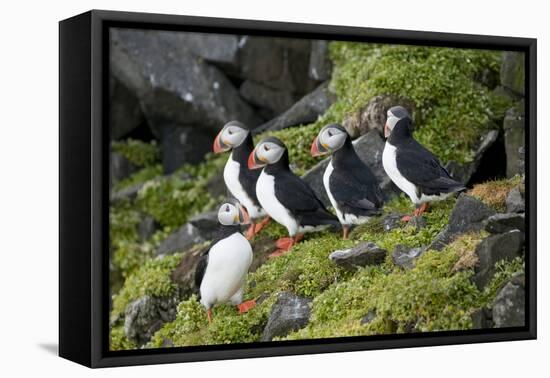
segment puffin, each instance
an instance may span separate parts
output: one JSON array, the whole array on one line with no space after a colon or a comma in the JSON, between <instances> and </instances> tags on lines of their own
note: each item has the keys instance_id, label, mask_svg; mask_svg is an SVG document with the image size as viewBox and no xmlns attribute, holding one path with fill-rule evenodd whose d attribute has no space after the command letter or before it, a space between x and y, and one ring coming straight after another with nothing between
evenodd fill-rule
<instances>
[{"instance_id":1,"label":"puffin","mask_svg":"<svg viewBox=\"0 0 550 378\"><path fill-rule=\"evenodd\" d=\"M383 203L383 197L376 178L368 166L364 164L357 154L350 137L345 128L338 124L329 124L322 128L319 133L314 139L311 148L311 156L322 156L330 153L332 157L323 175L323 182L326 192L342 226L343 232L343 239L347 239L351 225L365 224L373 216L381 214Z\"/></svg>"},{"instance_id":2,"label":"puffin","mask_svg":"<svg viewBox=\"0 0 550 378\"><path fill-rule=\"evenodd\" d=\"M261 172L247 169L247 159L254 147L252 136L250 131L243 123L236 121L231 121L226 124L214 139L213 148L214 153L221 153L232 150L225 165L223 175L225 184L232 196L236 198L247 209L252 221L246 232L246 237L250 240L268 224L270 220L259 203L256 195L255 186ZM255 222L262 217L262 220Z\"/></svg>"},{"instance_id":3,"label":"puffin","mask_svg":"<svg viewBox=\"0 0 550 378\"><path fill-rule=\"evenodd\" d=\"M195 272L195 287L199 287L200 302L207 312L208 322L212 323L212 309L216 304L229 303L237 306L239 313L244 313L257 305L254 300L243 302L245 279L253 258L252 248L249 241L241 234L240 225L250 223L248 211L239 202L229 200L220 206L218 213L218 220L220 224L217 234L209 246L201 256L198 262Z\"/></svg>"},{"instance_id":4,"label":"puffin","mask_svg":"<svg viewBox=\"0 0 550 378\"><path fill-rule=\"evenodd\" d=\"M309 186L299 177L292 172L289 166L289 157L287 148L282 141L275 137L268 137L259 142L249 156L248 165L249 169L256 169L263 168L256 184L256 192L258 200L269 216L287 229L289 237L277 240L276 244L278 249L269 256L276 257L288 252L292 246L302 240L303 233L317 231L333 226L339 226L339 221L333 214L328 211Z\"/></svg>"},{"instance_id":5,"label":"puffin","mask_svg":"<svg viewBox=\"0 0 550 378\"><path fill-rule=\"evenodd\" d=\"M382 159L384 170L393 182L409 197L416 207L412 216L420 216L427 210L429 202L443 200L457 192L465 190L465 186L451 177L449 173L440 163L437 157L413 138L412 131L412 118L406 109L401 106L394 106L387 111L387 118L384 130L386 141ZM411 215L406 215L401 220L406 221L411 220Z\"/></svg>"}]
</instances>

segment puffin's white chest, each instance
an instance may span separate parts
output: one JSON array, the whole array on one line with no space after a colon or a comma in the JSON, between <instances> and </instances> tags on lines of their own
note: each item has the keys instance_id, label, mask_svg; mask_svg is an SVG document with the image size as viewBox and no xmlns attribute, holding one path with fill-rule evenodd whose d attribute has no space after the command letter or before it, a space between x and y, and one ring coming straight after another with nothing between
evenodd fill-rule
<instances>
[{"instance_id":1,"label":"puffin's white chest","mask_svg":"<svg viewBox=\"0 0 550 378\"><path fill-rule=\"evenodd\" d=\"M416 193L416 186L405 178L401 174L397 168L396 157L396 147L391 145L389 142L386 142L385 147L383 152L382 161L385 172L396 185L400 189L408 195L413 203L418 204L420 199L418 197Z\"/></svg>"},{"instance_id":2,"label":"puffin's white chest","mask_svg":"<svg viewBox=\"0 0 550 378\"><path fill-rule=\"evenodd\" d=\"M256 194L260 204L270 217L280 224L286 227L289 233L289 235L294 236L298 230L299 225L289 212L278 200L275 195L275 180L274 176L268 174L263 170L258 179L256 187Z\"/></svg>"},{"instance_id":3,"label":"puffin's white chest","mask_svg":"<svg viewBox=\"0 0 550 378\"><path fill-rule=\"evenodd\" d=\"M253 258L252 249L250 244L242 234L238 233L234 233L233 235L221 240L211 247L208 258L208 262L204 276L200 286L201 302L204 306L208 308L216 304L227 302L243 287L247 273Z\"/></svg>"},{"instance_id":4,"label":"puffin's white chest","mask_svg":"<svg viewBox=\"0 0 550 378\"><path fill-rule=\"evenodd\" d=\"M264 215L262 209L255 205L247 194L239 180L239 175L241 167L240 163L234 161L231 154L225 165L223 175L225 184L231 193L239 202L245 206L251 218L258 218Z\"/></svg>"}]
</instances>

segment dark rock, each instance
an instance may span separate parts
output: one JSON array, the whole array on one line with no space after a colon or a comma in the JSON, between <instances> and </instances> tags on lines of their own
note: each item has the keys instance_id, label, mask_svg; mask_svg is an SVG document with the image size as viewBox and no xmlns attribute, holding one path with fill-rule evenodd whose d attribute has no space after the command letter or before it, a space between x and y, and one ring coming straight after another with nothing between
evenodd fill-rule
<instances>
[{"instance_id":1,"label":"dark rock","mask_svg":"<svg viewBox=\"0 0 550 378\"><path fill-rule=\"evenodd\" d=\"M457 236L464 233L474 231L479 231L484 228L484 221L496 212L481 201L462 192L459 196L451 213L448 224L436 237L428 249L441 250Z\"/></svg>"},{"instance_id":2,"label":"dark rock","mask_svg":"<svg viewBox=\"0 0 550 378\"><path fill-rule=\"evenodd\" d=\"M518 169L520 174L523 175L525 174L525 146L521 146L518 150L519 159L518 164Z\"/></svg>"},{"instance_id":3,"label":"dark rock","mask_svg":"<svg viewBox=\"0 0 550 378\"><path fill-rule=\"evenodd\" d=\"M312 92L303 97L284 113L268 122L258 127L254 131L256 134L267 130L274 131L309 123L316 121L318 117L324 113L334 101L334 95L329 92L328 83L323 83Z\"/></svg>"},{"instance_id":4,"label":"dark rock","mask_svg":"<svg viewBox=\"0 0 550 378\"><path fill-rule=\"evenodd\" d=\"M524 238L524 234L518 230L515 230L504 233L490 236L481 241L476 248L476 253L480 261L475 268L475 274L472 278L472 280L480 290L484 288L488 282L492 279L495 273L495 264L502 260L511 260L523 254Z\"/></svg>"},{"instance_id":5,"label":"dark rock","mask_svg":"<svg viewBox=\"0 0 550 378\"><path fill-rule=\"evenodd\" d=\"M372 242L367 242L358 245L350 249L344 250L338 250L331 253L329 259L336 264L347 270L354 270L358 267L361 267L369 265L377 265L382 264L385 260L387 252L386 250L382 249Z\"/></svg>"},{"instance_id":6,"label":"dark rock","mask_svg":"<svg viewBox=\"0 0 550 378\"><path fill-rule=\"evenodd\" d=\"M144 185L144 183L139 183L115 192L111 192L110 202L113 203L126 200L132 200L136 198L139 192Z\"/></svg>"},{"instance_id":7,"label":"dark rock","mask_svg":"<svg viewBox=\"0 0 550 378\"><path fill-rule=\"evenodd\" d=\"M275 337L281 337L305 327L309 323L311 299L297 296L290 292L282 292L279 296L271 311L268 321L264 329L261 340L264 341L270 341Z\"/></svg>"},{"instance_id":8,"label":"dark rock","mask_svg":"<svg viewBox=\"0 0 550 378\"><path fill-rule=\"evenodd\" d=\"M147 343L155 332L159 330L164 323L174 321L177 313L176 309L179 301L178 298L158 298L150 296L144 296L128 304L125 313L124 327L125 333L129 340L133 341L139 345Z\"/></svg>"},{"instance_id":9,"label":"dark rock","mask_svg":"<svg viewBox=\"0 0 550 378\"><path fill-rule=\"evenodd\" d=\"M195 55L200 57L209 62L218 64L222 69L227 67L228 68L238 65L239 36L228 34L194 33L186 32L179 36L181 43Z\"/></svg>"},{"instance_id":10,"label":"dark rock","mask_svg":"<svg viewBox=\"0 0 550 378\"><path fill-rule=\"evenodd\" d=\"M479 82L490 89L493 89L498 86L500 82L499 71L488 68L482 68L476 75L475 80Z\"/></svg>"},{"instance_id":11,"label":"dark rock","mask_svg":"<svg viewBox=\"0 0 550 378\"><path fill-rule=\"evenodd\" d=\"M199 229L190 223L186 223L176 231L168 236L158 247L155 253L157 255L173 254L173 253L185 251L194 245L202 243L206 241Z\"/></svg>"},{"instance_id":12,"label":"dark rock","mask_svg":"<svg viewBox=\"0 0 550 378\"><path fill-rule=\"evenodd\" d=\"M175 124L170 124L159 124L157 127L160 133L160 143L163 167L166 174L170 174L182 167L185 163L194 164L202 162L206 153L211 152L211 145L213 138L210 132L190 126L179 126Z\"/></svg>"},{"instance_id":13,"label":"dark rock","mask_svg":"<svg viewBox=\"0 0 550 378\"><path fill-rule=\"evenodd\" d=\"M515 94L523 96L525 92L525 53L521 52L505 51L503 52L500 75L501 84Z\"/></svg>"},{"instance_id":14,"label":"dark rock","mask_svg":"<svg viewBox=\"0 0 550 378\"><path fill-rule=\"evenodd\" d=\"M403 226L402 217L404 216L401 214L389 214L387 215L382 217L381 220L383 226L383 230L387 232L391 231L395 229L400 228Z\"/></svg>"},{"instance_id":15,"label":"dark rock","mask_svg":"<svg viewBox=\"0 0 550 378\"><path fill-rule=\"evenodd\" d=\"M392 253L392 260L396 265L406 269L412 269L415 265L414 261L419 257L426 251L426 247L421 247L411 248L401 244L397 245Z\"/></svg>"},{"instance_id":16,"label":"dark rock","mask_svg":"<svg viewBox=\"0 0 550 378\"><path fill-rule=\"evenodd\" d=\"M496 214L488 218L485 222L485 230L493 234L505 233L506 232L517 229L523 232L525 231L525 218L524 214L510 213L503 214Z\"/></svg>"},{"instance_id":17,"label":"dark rock","mask_svg":"<svg viewBox=\"0 0 550 378\"><path fill-rule=\"evenodd\" d=\"M249 103L260 108L261 113L265 118L270 119L279 115L289 109L298 99L292 92L270 88L262 84L249 80L245 80L240 87L239 92L244 99Z\"/></svg>"},{"instance_id":18,"label":"dark rock","mask_svg":"<svg viewBox=\"0 0 550 378\"><path fill-rule=\"evenodd\" d=\"M146 121L141 108L138 98L128 88L115 78L110 77L110 91L109 130L111 139L116 140L121 139Z\"/></svg>"},{"instance_id":19,"label":"dark rock","mask_svg":"<svg viewBox=\"0 0 550 378\"><path fill-rule=\"evenodd\" d=\"M155 135L160 136L159 128L166 124L189 127L214 135L222 125L231 120L238 119L246 124L253 126L261 122L250 105L241 99L233 85L223 72L195 56L185 45L185 33L178 33L162 31L148 31L133 29L111 29L111 49L110 60L111 74L131 91L139 100L143 112Z\"/></svg>"},{"instance_id":20,"label":"dark rock","mask_svg":"<svg viewBox=\"0 0 550 378\"><path fill-rule=\"evenodd\" d=\"M521 213L525 211L525 201L519 187L514 187L509 193L506 199L506 204L507 212Z\"/></svg>"},{"instance_id":21,"label":"dark rock","mask_svg":"<svg viewBox=\"0 0 550 378\"><path fill-rule=\"evenodd\" d=\"M376 311L372 310L369 310L366 315L364 315L361 319L360 324L363 325L367 324L371 322L375 319L376 315Z\"/></svg>"},{"instance_id":22,"label":"dark rock","mask_svg":"<svg viewBox=\"0 0 550 378\"><path fill-rule=\"evenodd\" d=\"M506 113L503 124L506 155L506 173L507 177L513 177L514 175L522 173L522 158L520 155L519 149L525 146L525 115L523 109L519 106L510 108Z\"/></svg>"},{"instance_id":23,"label":"dark rock","mask_svg":"<svg viewBox=\"0 0 550 378\"><path fill-rule=\"evenodd\" d=\"M514 275L509 282L504 285L497 295L493 304L493 311L492 315L494 320L494 324L496 328L512 327L521 327L525 325L525 276L522 274Z\"/></svg>"},{"instance_id":24,"label":"dark rock","mask_svg":"<svg viewBox=\"0 0 550 378\"><path fill-rule=\"evenodd\" d=\"M138 226L138 232L139 240L143 242L149 239L159 227L158 226L158 225L152 217L148 216L144 216L141 220Z\"/></svg>"},{"instance_id":25,"label":"dark rock","mask_svg":"<svg viewBox=\"0 0 550 378\"><path fill-rule=\"evenodd\" d=\"M472 318L472 329L484 329L493 327L492 316L492 312L485 308L481 308L474 311L471 316Z\"/></svg>"},{"instance_id":26,"label":"dark rock","mask_svg":"<svg viewBox=\"0 0 550 378\"><path fill-rule=\"evenodd\" d=\"M328 41L324 40L315 40L311 42L311 49L309 65L309 77L317 81L325 81L330 79L332 71L332 66L331 62L329 58L329 54Z\"/></svg>"},{"instance_id":27,"label":"dark rock","mask_svg":"<svg viewBox=\"0 0 550 378\"><path fill-rule=\"evenodd\" d=\"M409 225L413 226L416 230L417 231L419 231L427 226L427 222L426 219L422 216L412 216L409 222Z\"/></svg>"},{"instance_id":28,"label":"dark rock","mask_svg":"<svg viewBox=\"0 0 550 378\"><path fill-rule=\"evenodd\" d=\"M387 110L393 106L400 105L406 108L411 115L414 113L415 107L413 102L405 98L392 95L380 95L372 98L363 108L349 116L343 121L343 125L351 136L355 138L375 129L382 133L383 131L387 116Z\"/></svg>"},{"instance_id":29,"label":"dark rock","mask_svg":"<svg viewBox=\"0 0 550 378\"><path fill-rule=\"evenodd\" d=\"M377 130L373 130L359 138L353 142L355 150L361 159L371 170L377 179L385 199L389 199L396 194L400 193L400 191L386 174L382 164L382 155L385 143L380 134ZM331 206L330 201L326 193L323 182L323 175L330 159L330 157L323 160L310 169L303 175L303 179L307 182L321 201L327 206Z\"/></svg>"},{"instance_id":30,"label":"dark rock","mask_svg":"<svg viewBox=\"0 0 550 378\"><path fill-rule=\"evenodd\" d=\"M133 173L135 173L139 168L133 164L127 159L122 155L116 152L111 152L110 157L110 184L111 186L124 179L128 177Z\"/></svg>"},{"instance_id":31,"label":"dark rock","mask_svg":"<svg viewBox=\"0 0 550 378\"><path fill-rule=\"evenodd\" d=\"M301 96L309 92L314 88L315 82L308 77L310 47L311 42L307 40L253 36L244 36L239 41L239 63L237 76L243 79L248 79L272 88L292 92Z\"/></svg>"},{"instance_id":32,"label":"dark rock","mask_svg":"<svg viewBox=\"0 0 550 378\"><path fill-rule=\"evenodd\" d=\"M489 131L481 137L478 146L475 151L473 160L469 163L462 165L454 161L449 161L446 166L446 168L454 179L466 184L470 181L472 177L476 172L480 165L485 155L497 141L499 137L499 131L496 129Z\"/></svg>"}]
</instances>

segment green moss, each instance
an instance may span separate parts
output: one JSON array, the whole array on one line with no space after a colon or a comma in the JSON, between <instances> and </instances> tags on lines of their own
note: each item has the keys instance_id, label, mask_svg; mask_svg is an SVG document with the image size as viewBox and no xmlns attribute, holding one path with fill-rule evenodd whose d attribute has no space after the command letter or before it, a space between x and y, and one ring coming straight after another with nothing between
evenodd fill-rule
<instances>
[{"instance_id":1,"label":"green moss","mask_svg":"<svg viewBox=\"0 0 550 378\"><path fill-rule=\"evenodd\" d=\"M116 183L113 187L113 191L117 191L151 180L157 177L162 175L163 171L162 167L159 163L154 165L148 166L134 173L128 177Z\"/></svg>"},{"instance_id":2,"label":"green moss","mask_svg":"<svg viewBox=\"0 0 550 378\"><path fill-rule=\"evenodd\" d=\"M123 141L112 142L111 147L113 151L119 153L133 164L139 167L144 167L152 165L159 161L160 155L159 147L154 139L149 143L132 139L128 139Z\"/></svg>"},{"instance_id":3,"label":"green moss","mask_svg":"<svg viewBox=\"0 0 550 378\"><path fill-rule=\"evenodd\" d=\"M453 269L463 253L466 244L472 251L483 236L474 237L468 234L466 242L460 238L440 252L434 251L427 251L418 259L414 268L409 270L393 269L388 272L387 267L369 267L361 270L348 280L334 284L314 299L310 322L307 327L289 335L286 339L319 338L406 332L413 328L420 331L453 330L471 328L471 313L480 303L481 294L470 281L471 269L457 272ZM372 321L362 326L361 320L370 310L376 314Z\"/></svg>"},{"instance_id":4,"label":"green moss","mask_svg":"<svg viewBox=\"0 0 550 378\"><path fill-rule=\"evenodd\" d=\"M524 257L520 256L512 260L501 260L495 264L495 269L496 271L491 281L485 286L483 293L483 299L484 305L489 306L493 303L494 299L504 283L508 281L515 273L524 273L525 269Z\"/></svg>"},{"instance_id":5,"label":"green moss","mask_svg":"<svg viewBox=\"0 0 550 378\"><path fill-rule=\"evenodd\" d=\"M246 313L240 315L235 306L224 305L213 308L213 321L210 325L207 320L206 313L194 295L179 305L176 320L163 326L153 337L148 347L159 347L169 341L175 346L206 345L253 342L260 341L261 333L267 321L274 299L268 298Z\"/></svg>"},{"instance_id":6,"label":"green moss","mask_svg":"<svg viewBox=\"0 0 550 378\"><path fill-rule=\"evenodd\" d=\"M114 351L119 350L128 350L137 349L137 345L131 341L127 339L127 338L124 332L124 326L120 325L121 326L112 327L110 330L110 341L109 346L110 350Z\"/></svg>"},{"instance_id":7,"label":"green moss","mask_svg":"<svg viewBox=\"0 0 550 378\"><path fill-rule=\"evenodd\" d=\"M177 287L171 278L171 273L181 261L181 254L175 254L154 259L148 261L127 278L121 290L113 299L111 315L111 319L115 319L124 312L127 305L134 300L146 295L161 297L171 295Z\"/></svg>"},{"instance_id":8,"label":"green moss","mask_svg":"<svg viewBox=\"0 0 550 378\"><path fill-rule=\"evenodd\" d=\"M194 166L185 166L177 173L167 177L160 177L146 182L138 194L137 203L140 208L164 226L177 227L186 222L189 217L204 211L212 209L219 200L212 198L208 191L208 185L213 176L221 173L226 157L209 155L204 163ZM182 177L182 174L191 175L192 178Z\"/></svg>"}]
</instances>

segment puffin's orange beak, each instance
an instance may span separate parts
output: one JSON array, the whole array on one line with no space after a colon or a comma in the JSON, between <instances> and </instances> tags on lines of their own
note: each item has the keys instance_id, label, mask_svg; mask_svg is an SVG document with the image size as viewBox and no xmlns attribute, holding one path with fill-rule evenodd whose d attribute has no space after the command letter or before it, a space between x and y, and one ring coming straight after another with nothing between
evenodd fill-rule
<instances>
[{"instance_id":1,"label":"puffin's orange beak","mask_svg":"<svg viewBox=\"0 0 550 378\"><path fill-rule=\"evenodd\" d=\"M250 154L248 160L248 167L250 170L257 169L262 167L262 165L258 164L255 157L255 150L253 150Z\"/></svg>"},{"instance_id":2,"label":"puffin's orange beak","mask_svg":"<svg viewBox=\"0 0 550 378\"><path fill-rule=\"evenodd\" d=\"M320 155L320 152L318 146L318 137L315 137L312 143L310 153L311 151L311 155L315 157Z\"/></svg>"},{"instance_id":3,"label":"puffin's orange beak","mask_svg":"<svg viewBox=\"0 0 550 378\"><path fill-rule=\"evenodd\" d=\"M250 217L248 212L244 206L240 205L239 206L239 210L241 218L240 221L241 224L250 224Z\"/></svg>"},{"instance_id":4,"label":"puffin's orange beak","mask_svg":"<svg viewBox=\"0 0 550 378\"><path fill-rule=\"evenodd\" d=\"M213 152L216 153L221 153L229 150L229 146L224 145L222 141L221 142L222 129L215 138L213 144Z\"/></svg>"}]
</instances>

